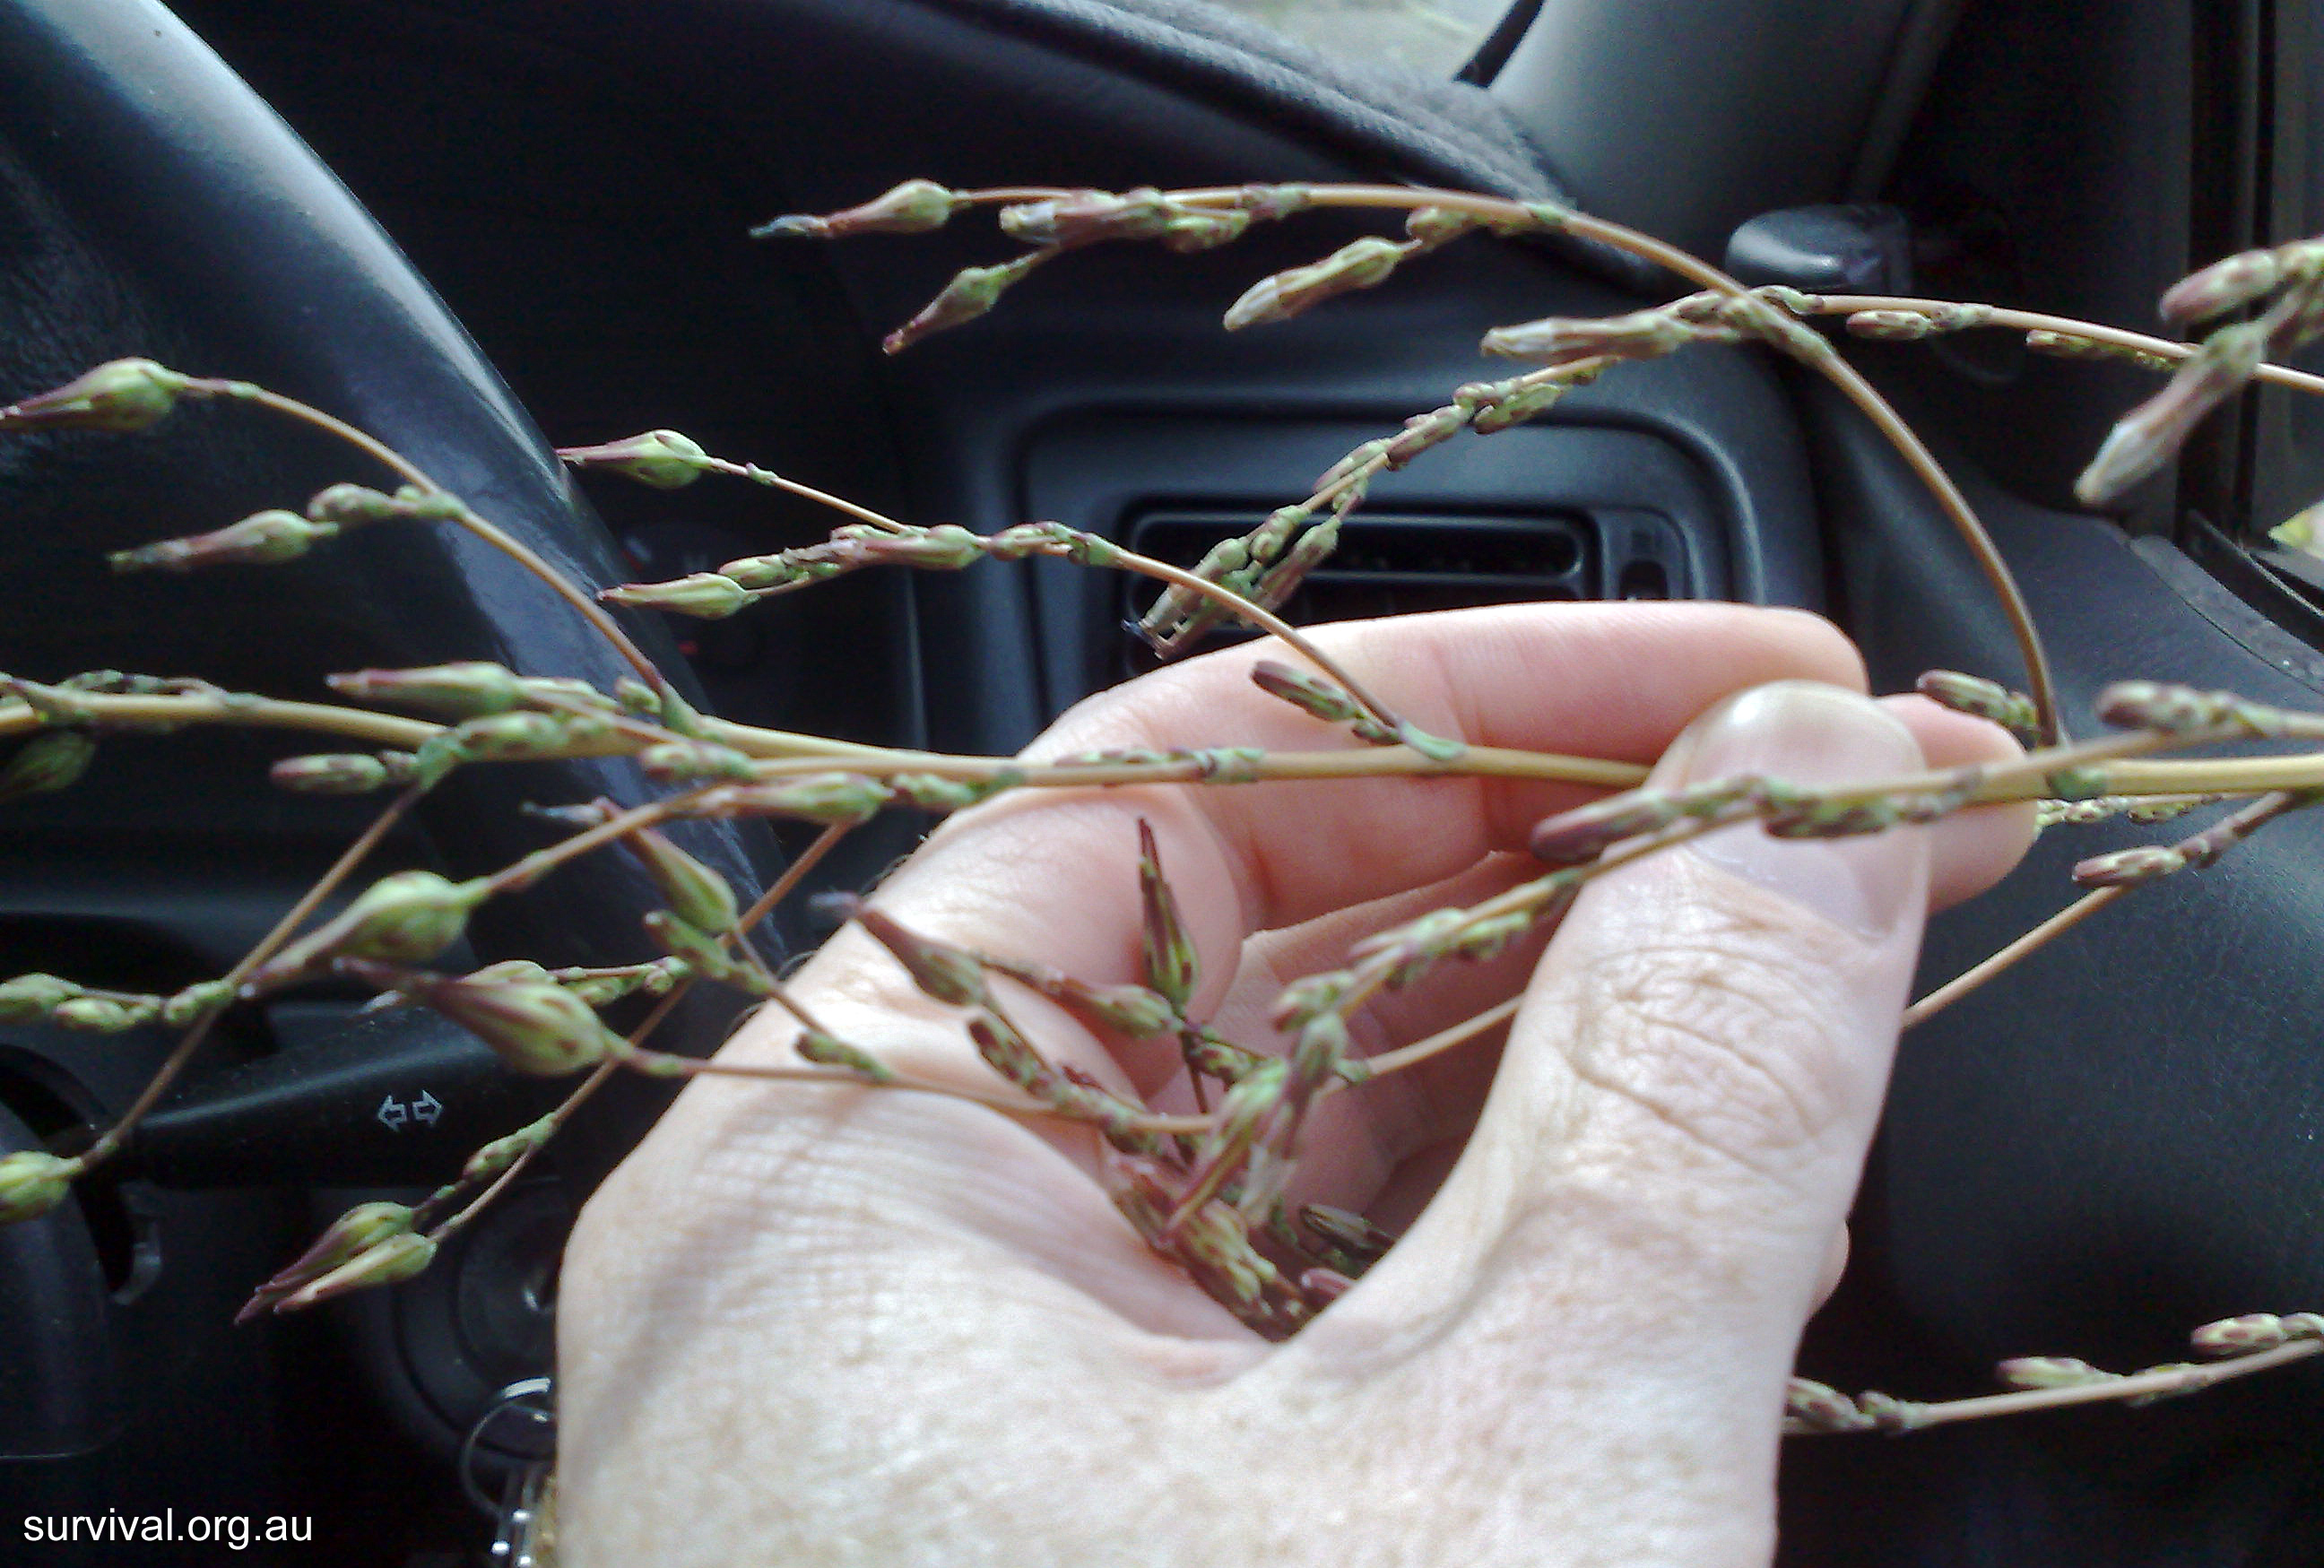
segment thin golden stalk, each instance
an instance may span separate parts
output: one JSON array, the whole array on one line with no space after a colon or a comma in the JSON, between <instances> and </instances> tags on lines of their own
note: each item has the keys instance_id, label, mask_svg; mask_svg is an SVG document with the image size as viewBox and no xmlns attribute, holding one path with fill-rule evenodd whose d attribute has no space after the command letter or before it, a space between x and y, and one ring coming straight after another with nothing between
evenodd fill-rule
<instances>
[{"instance_id":1,"label":"thin golden stalk","mask_svg":"<svg viewBox=\"0 0 2324 1568\"><path fill-rule=\"evenodd\" d=\"M2027 672L2027 681L2043 740L2054 743L2064 736L2050 662L2024 597L1992 540L1965 498L1914 432L1876 390L1833 351L1799 355L1871 420L1928 490L1970 550L2008 618ZM1409 209L1425 207L1463 213L1492 224L1536 227L1545 223L1654 263L1702 287L1739 300L1751 292L1726 273L1680 249L1612 221L1559 208L1547 220L1537 208L1509 199L1434 189L1361 185L1327 185L1312 188L1308 204L1314 207ZM1169 192L1169 198L1188 205L1230 205L1240 197L1240 187L1214 187Z\"/></svg>"},{"instance_id":2,"label":"thin golden stalk","mask_svg":"<svg viewBox=\"0 0 2324 1568\"><path fill-rule=\"evenodd\" d=\"M2014 331L2044 332L2173 360L2190 357L2199 346L2073 318L2008 308L1977 305L1978 326ZM1804 309L1810 314L1847 316L1867 311L1895 310L1924 315L1960 309L1955 303L1918 298L1868 295L1806 295ZM2263 364L2255 374L2257 380L2313 394L2324 394L2324 377L2280 364Z\"/></svg>"},{"instance_id":3,"label":"thin golden stalk","mask_svg":"<svg viewBox=\"0 0 2324 1568\"><path fill-rule=\"evenodd\" d=\"M1918 1428L2086 1404L2192 1393L2218 1384L2301 1360L2324 1351L2324 1340L2297 1340L2270 1350L2213 1363L2156 1370L2072 1387L2025 1390L1929 1404L1915 1407L1912 1425Z\"/></svg>"},{"instance_id":4,"label":"thin golden stalk","mask_svg":"<svg viewBox=\"0 0 2324 1568\"><path fill-rule=\"evenodd\" d=\"M1521 994L1415 1043L1360 1060L1354 1065L1364 1069L1364 1083L1409 1067L1468 1041L1513 1019L1525 1001ZM1327 1093L1337 1085L1329 1085Z\"/></svg>"},{"instance_id":5,"label":"thin golden stalk","mask_svg":"<svg viewBox=\"0 0 2324 1568\"><path fill-rule=\"evenodd\" d=\"M562 598L611 645L651 687L667 695L669 689L666 677L595 601L531 549L464 504L456 524L517 562ZM189 392L252 402L297 420L353 446L426 493L442 494L450 493L401 454L360 429L298 400L248 383L197 378L189 383Z\"/></svg>"},{"instance_id":6,"label":"thin golden stalk","mask_svg":"<svg viewBox=\"0 0 2324 1568\"><path fill-rule=\"evenodd\" d=\"M231 1000L243 982L281 946L305 920L371 853L420 798L422 791L415 787L401 792L338 857L325 873L225 975L225 994ZM84 1172L115 1154L134 1127L157 1102L204 1043L227 1002L223 1002L208 1010L194 1022L129 1107L98 1139L78 1157Z\"/></svg>"},{"instance_id":7,"label":"thin golden stalk","mask_svg":"<svg viewBox=\"0 0 2324 1568\"><path fill-rule=\"evenodd\" d=\"M2318 798L2315 791L2270 791L2237 807L2202 830L2172 844L2111 853L2087 860L2075 868L2075 881L2096 890L2021 937L1907 1010L1903 1020L1905 1028L1949 1004L2112 901L2109 897L2166 876L2205 869L2280 816L2309 807Z\"/></svg>"},{"instance_id":8,"label":"thin golden stalk","mask_svg":"<svg viewBox=\"0 0 2324 1568\"><path fill-rule=\"evenodd\" d=\"M871 508L755 465L706 456L695 461L704 469L777 489L853 517L857 520L889 531L907 532L906 525Z\"/></svg>"},{"instance_id":9,"label":"thin golden stalk","mask_svg":"<svg viewBox=\"0 0 2324 1568\"><path fill-rule=\"evenodd\" d=\"M598 1064L544 1119L550 1130L517 1158L506 1174L453 1217L457 1225L467 1223L503 1190L515 1175L623 1065L620 1059L611 1058ZM782 875L741 916L733 930L717 936L721 943L738 940L779 904L852 828L844 823L827 827L788 865ZM690 975L660 997L647 1015L626 1037L627 1046L640 1047L689 992L696 980ZM456 1182L433 1196L415 1213L413 1225L420 1226L427 1211L458 1194L466 1184ZM434 1233L438 1240L456 1225L450 1223Z\"/></svg>"},{"instance_id":10,"label":"thin golden stalk","mask_svg":"<svg viewBox=\"0 0 2324 1568\"><path fill-rule=\"evenodd\" d=\"M1959 975L1911 1004L1902 1015L1901 1028L1909 1028L1952 1004L2127 893L2128 886L2113 886L2092 890Z\"/></svg>"}]
</instances>

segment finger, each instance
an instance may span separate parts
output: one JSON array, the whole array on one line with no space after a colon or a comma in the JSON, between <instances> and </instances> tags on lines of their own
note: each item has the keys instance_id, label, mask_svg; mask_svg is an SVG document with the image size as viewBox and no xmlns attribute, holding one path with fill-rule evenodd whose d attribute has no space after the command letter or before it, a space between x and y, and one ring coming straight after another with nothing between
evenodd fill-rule
<instances>
[{"instance_id":1,"label":"finger","mask_svg":"<svg viewBox=\"0 0 2324 1568\"><path fill-rule=\"evenodd\" d=\"M1311 1201L1362 1211L1370 1207L1415 1153L1432 1144L1466 1132L1490 1082L1503 1030L1496 1028L1413 1066L1373 1080L1356 1092L1328 1093L1312 1106L1303 1125L1299 1161L1287 1194L1294 1204ZM1452 880L1250 939L1232 987L1217 1011L1213 1026L1229 1038L1274 1051L1282 1048L1268 1019L1281 988L1300 976L1340 966L1354 942L1441 908L1474 905L1541 872L1541 866L1528 855L1494 855ZM1375 993L1349 1020L1354 1054L1367 1057L1411 1044L1465 1020L1521 992L1551 933L1543 927L1526 934L1504 953L1482 962L1449 964L1416 986Z\"/></svg>"},{"instance_id":2,"label":"finger","mask_svg":"<svg viewBox=\"0 0 2324 1568\"><path fill-rule=\"evenodd\" d=\"M1863 688L1862 665L1852 645L1825 621L1799 613L1711 604L1504 605L1324 627L1310 634L1394 711L1439 733L1480 745L1649 763L1695 715L1724 695L1775 678L1809 678ZM1207 896L1233 892L1244 931L1277 928L1456 874L1493 850L1517 849L1539 816L1600 793L1586 787L1475 779L1385 779L1167 792L1199 812L1197 824L1230 853ZM1093 745L1216 745L1222 733L1274 750L1364 750L1341 727L1319 724L1255 687L1249 671L1261 658L1285 658L1281 648L1254 643L1163 670L1076 706L1032 751L1059 755ZM1151 811L1155 791L1119 796L1120 812Z\"/></svg>"},{"instance_id":3,"label":"finger","mask_svg":"<svg viewBox=\"0 0 2324 1568\"><path fill-rule=\"evenodd\" d=\"M1819 1310L1837 1288L1845 1273L1851 1251L1850 1232L1847 1223L1843 1222L1831 1237L1818 1273L1813 1296L1815 1307Z\"/></svg>"},{"instance_id":4,"label":"finger","mask_svg":"<svg viewBox=\"0 0 2324 1568\"><path fill-rule=\"evenodd\" d=\"M1382 1364L1385 1347L1423 1344L1455 1392L1521 1422L1526 1399L1635 1377L1702 1402L1710 1429L1772 1434L1790 1354L1856 1184L1880 1101L1927 899L1929 835L1914 828L1857 840L1783 843L1747 826L1637 862L1595 883L1577 904L1535 976L1478 1129L1443 1189L1397 1248L1286 1351L1286 1366ZM1913 770L1922 760L1911 730L1877 706L1833 688L1785 685L1738 696L1687 733L1656 770L1658 783L1773 770L1809 782Z\"/></svg>"},{"instance_id":5,"label":"finger","mask_svg":"<svg viewBox=\"0 0 2324 1568\"><path fill-rule=\"evenodd\" d=\"M1444 1172L1437 1163L1425 1187L1412 1161L1468 1135L1499 1061L1501 1031L1494 1030L1407 1071L1375 1081L1360 1094L1333 1096L1315 1108L1304 1139L1297 1196L1361 1211L1395 1230L1423 1206ZM1270 1038L1265 1019L1282 986L1298 976L1340 967L1356 940L1445 906L1474 904L1541 872L1529 856L1492 856L1454 879L1255 937L1246 944L1234 987L1213 1020L1231 1038L1263 1044ZM1370 1056L1446 1030L1521 989L1554 927L1545 926L1488 964L1448 963L1417 986L1377 993L1349 1020L1357 1054ZM1981 891L2015 862L2033 838L2032 807L2024 805L1962 813L1940 822L1931 833L1932 911ZM2022 751L2004 730L1912 696L1882 699L1880 706L1912 731L1930 768L1944 769L2014 760Z\"/></svg>"},{"instance_id":6,"label":"finger","mask_svg":"<svg viewBox=\"0 0 2324 1568\"><path fill-rule=\"evenodd\" d=\"M1362 938L1442 907L1480 901L1542 872L1529 856L1490 856L1450 879L1255 936L1244 949L1233 994L1220 1005L1218 1025L1231 1035L1253 1034L1282 982L1342 964L1350 946ZM2013 868L2034 836L2033 805L2027 802L1957 813L1938 822L1931 836L1931 913L1946 909L1986 890ZM2018 743L1997 725L1938 706L1923 696L1912 695L1878 699L1880 706L1910 730L1931 770L2013 761L2024 754ZM1352 1022L1357 1047L1363 1055L1447 1027L1485 1004L1472 992L1499 999L1494 985L1457 983L1379 993ZM1531 932L1532 947L1517 949L1526 974L1554 926ZM1470 982L1478 970L1465 964L1448 973Z\"/></svg>"},{"instance_id":7,"label":"finger","mask_svg":"<svg viewBox=\"0 0 2324 1568\"><path fill-rule=\"evenodd\" d=\"M2033 843L2036 831L2034 805L2030 801L1979 807L1950 815L1936 824L1931 836L1931 912L1950 908L1985 890L2015 867ZM1930 768L1941 770L2012 762L2024 756L2023 747L1999 725L1942 707L1916 694L1880 698L1880 706L1904 724L1914 734Z\"/></svg>"},{"instance_id":8,"label":"finger","mask_svg":"<svg viewBox=\"0 0 2324 1568\"><path fill-rule=\"evenodd\" d=\"M1100 984L1135 978L1139 890L1130 865L1139 818L1150 819L1206 975L1195 1010L1215 1006L1247 936L1452 876L1495 850L1517 850L1534 820L1598 793L1580 787L1460 779L1385 778L1217 788L1021 793L950 821L879 894L883 908L936 935L1046 962ZM1394 709L1430 730L1485 745L1650 761L1692 716L1728 692L1771 679L1801 677L1861 687L1861 666L1852 647L1825 622L1799 613L1710 604L1511 605L1322 628L1315 637ZM1028 755L1056 756L1099 749L1254 744L1274 751L1353 749L1360 742L1259 691L1248 676L1263 650L1247 647L1204 657L1096 697L1070 712ZM863 964L869 949L844 936L815 973Z\"/></svg>"}]
</instances>

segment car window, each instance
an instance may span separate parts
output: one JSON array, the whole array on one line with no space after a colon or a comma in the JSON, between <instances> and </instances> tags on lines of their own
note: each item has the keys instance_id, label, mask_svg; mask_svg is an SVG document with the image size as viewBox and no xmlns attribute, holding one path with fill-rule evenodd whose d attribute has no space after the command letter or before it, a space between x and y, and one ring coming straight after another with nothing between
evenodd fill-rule
<instances>
[{"instance_id":1,"label":"car window","mask_svg":"<svg viewBox=\"0 0 2324 1568\"><path fill-rule=\"evenodd\" d=\"M1476 52L1508 7L1508 0L1218 0L1225 8L1257 20L1324 52L1376 63L1391 63L1430 75L1450 77L1461 69Z\"/></svg>"}]
</instances>

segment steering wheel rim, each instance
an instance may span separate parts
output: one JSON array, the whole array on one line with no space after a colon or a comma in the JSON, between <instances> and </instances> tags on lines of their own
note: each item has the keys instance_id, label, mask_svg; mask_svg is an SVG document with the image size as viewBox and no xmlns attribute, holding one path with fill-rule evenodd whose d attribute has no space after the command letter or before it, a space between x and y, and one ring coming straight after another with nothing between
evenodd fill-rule
<instances>
[{"instance_id":1,"label":"steering wheel rim","mask_svg":"<svg viewBox=\"0 0 2324 1568\"><path fill-rule=\"evenodd\" d=\"M263 101L156 0L0 0L0 394L20 396L120 355L144 355L191 372L254 380L326 409L395 447L577 582L593 586L624 577L613 540L477 348L365 211ZM136 438L61 431L0 442L0 510L16 522L0 604L13 643L0 661L38 678L98 666L206 677L231 688L324 698L328 669L478 659L609 687L627 666L517 565L456 529L401 526L357 533L288 567L164 578L111 578L103 568L107 549L208 529L343 480L382 484L369 460L246 409L202 407ZM468 876L503 865L543 842L522 802L644 798L642 776L624 759L465 770L422 803L417 820L447 872ZM480 955L587 965L636 961L639 917L661 903L650 881L618 856L596 856L559 871L544 895L480 910L472 936ZM570 1192L585 1192L632 1143L665 1096L652 1085L606 1095L555 1145L555 1165ZM687 824L686 846L742 886L761 885L779 862L771 834L758 825ZM713 1042L733 1007L706 994L669 1020L678 1049ZM199 737L253 793L267 789L256 765L280 742ZM89 833L90 817L60 797L17 816L10 832ZM691 697L692 678L662 625L632 617L629 632ZM71 1206L41 1223L72 1260L88 1250ZM150 822L176 809L164 774L143 777ZM60 1342L42 1366L86 1353Z\"/></svg>"}]
</instances>

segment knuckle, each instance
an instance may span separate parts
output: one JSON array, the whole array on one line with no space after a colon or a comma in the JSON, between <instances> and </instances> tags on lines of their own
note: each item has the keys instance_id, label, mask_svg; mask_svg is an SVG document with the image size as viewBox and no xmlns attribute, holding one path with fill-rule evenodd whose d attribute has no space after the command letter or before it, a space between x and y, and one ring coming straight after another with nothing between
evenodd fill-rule
<instances>
[{"instance_id":1,"label":"knuckle","mask_svg":"<svg viewBox=\"0 0 2324 1568\"><path fill-rule=\"evenodd\" d=\"M1576 1027L1566 1050L1572 1070L1583 1083L1645 1114L1705 1154L1772 1176L1822 1147L1831 1130L1846 1119L1854 1078L1833 1010L1806 968L1774 947L1774 934L1740 920L1690 934L1684 944L1639 946L1595 957L1578 974Z\"/></svg>"}]
</instances>

